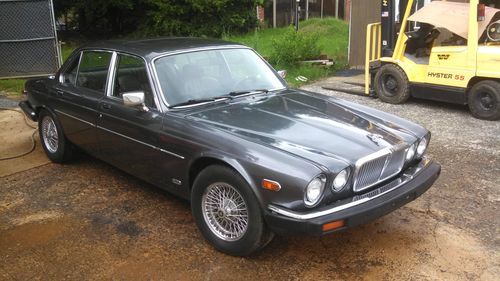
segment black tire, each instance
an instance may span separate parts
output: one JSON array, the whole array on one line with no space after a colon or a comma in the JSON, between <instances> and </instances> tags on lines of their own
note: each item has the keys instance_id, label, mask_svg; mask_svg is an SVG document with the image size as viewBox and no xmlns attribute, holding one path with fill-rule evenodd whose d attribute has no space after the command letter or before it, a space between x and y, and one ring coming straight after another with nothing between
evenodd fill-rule
<instances>
[{"instance_id":1,"label":"black tire","mask_svg":"<svg viewBox=\"0 0 500 281\"><path fill-rule=\"evenodd\" d=\"M45 152L48 157L52 162L59 163L63 163L67 162L71 160L73 156L73 149L71 144L66 138L62 129L62 127L56 117L47 110L42 110L39 112L38 123L38 127L39 131L40 141ZM50 136L48 131L51 131L45 127L50 125L44 125L44 122L53 123L49 126L55 127L55 132L57 140L55 140ZM48 139L52 139L53 143L52 141Z\"/></svg>"},{"instance_id":2,"label":"black tire","mask_svg":"<svg viewBox=\"0 0 500 281\"><path fill-rule=\"evenodd\" d=\"M399 66L392 64L386 64L379 69L376 74L374 84L375 90L378 96L382 101L393 104L400 104L406 102L410 97L410 91L409 82L407 77L405 73Z\"/></svg>"},{"instance_id":3,"label":"black tire","mask_svg":"<svg viewBox=\"0 0 500 281\"><path fill-rule=\"evenodd\" d=\"M213 165L204 169L197 177L194 182L191 197L191 204L192 212L198 227L205 239L218 250L224 253L235 256L248 256L260 250L271 241L274 235L267 227L264 220L261 208L251 188L241 175L232 169L221 165ZM216 190L221 184L225 188L232 187L236 193L240 195L244 204L238 204L236 208L246 209L247 219L246 230L241 233L241 235L235 238L227 238L215 229L221 229L221 224L217 224L215 216L222 217L226 217L226 211L231 215L231 211L223 210L213 206L221 206L212 204L205 204L210 198L210 191ZM211 216L213 223L209 222ZM236 239L229 242L228 239Z\"/></svg>"},{"instance_id":4,"label":"black tire","mask_svg":"<svg viewBox=\"0 0 500 281\"><path fill-rule=\"evenodd\" d=\"M471 112L473 116L479 119L488 120L500 120L500 83L495 81L489 80L479 82L473 86L470 90L468 94L468 105Z\"/></svg>"}]
</instances>

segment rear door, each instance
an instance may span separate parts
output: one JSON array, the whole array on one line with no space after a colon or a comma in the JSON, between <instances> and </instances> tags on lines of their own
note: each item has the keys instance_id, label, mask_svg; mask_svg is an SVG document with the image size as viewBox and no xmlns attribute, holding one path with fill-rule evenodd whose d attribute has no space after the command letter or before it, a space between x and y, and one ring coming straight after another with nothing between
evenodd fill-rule
<instances>
[{"instance_id":1,"label":"rear door","mask_svg":"<svg viewBox=\"0 0 500 281\"><path fill-rule=\"evenodd\" d=\"M55 111L63 127L66 136L70 141L89 153L97 156L99 147L96 135L96 124L98 116L98 103L104 97L112 53L107 51L83 51L73 57L71 63L63 71L60 78L60 83L57 83L51 91L51 95L54 97Z\"/></svg>"},{"instance_id":2,"label":"rear door","mask_svg":"<svg viewBox=\"0 0 500 281\"><path fill-rule=\"evenodd\" d=\"M147 71L145 62L142 58L126 54L115 53L113 61L114 65L108 94L99 102L99 115L97 123L101 148L101 158L115 166L149 182L159 185L164 185L167 171L162 171L160 163L167 160L158 147L158 140L162 122L162 115L158 108L152 89L150 77ZM122 93L144 91L146 111L141 107L128 107L123 104Z\"/></svg>"}]
</instances>

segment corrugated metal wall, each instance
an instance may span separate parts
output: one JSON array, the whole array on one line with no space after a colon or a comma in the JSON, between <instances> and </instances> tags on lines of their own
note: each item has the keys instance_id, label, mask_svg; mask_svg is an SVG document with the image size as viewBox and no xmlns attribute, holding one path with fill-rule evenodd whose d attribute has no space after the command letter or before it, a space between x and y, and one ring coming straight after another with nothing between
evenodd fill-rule
<instances>
[{"instance_id":1,"label":"corrugated metal wall","mask_svg":"<svg viewBox=\"0 0 500 281\"><path fill-rule=\"evenodd\" d=\"M350 21L349 46L349 65L356 68L363 67L365 62L366 27L369 23L380 22L381 5L379 0L351 0L351 5L350 9L351 13Z\"/></svg>"}]
</instances>

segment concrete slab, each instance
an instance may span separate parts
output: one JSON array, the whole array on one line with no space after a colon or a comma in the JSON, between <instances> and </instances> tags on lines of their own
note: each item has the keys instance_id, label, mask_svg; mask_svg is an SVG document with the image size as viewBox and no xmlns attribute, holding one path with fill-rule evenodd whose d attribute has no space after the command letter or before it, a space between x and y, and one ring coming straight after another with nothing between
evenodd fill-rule
<instances>
[{"instance_id":1,"label":"concrete slab","mask_svg":"<svg viewBox=\"0 0 500 281\"><path fill-rule=\"evenodd\" d=\"M33 140L35 140L35 149L30 153L24 156L6 160L0 160L0 177L11 175L15 173L27 170L49 163L49 159L45 155L39 141L35 122L25 121L24 115L18 107L17 109L7 110L0 110L0 125L2 129L0 132L0 159L8 158L23 154L30 151L33 145Z\"/></svg>"}]
</instances>

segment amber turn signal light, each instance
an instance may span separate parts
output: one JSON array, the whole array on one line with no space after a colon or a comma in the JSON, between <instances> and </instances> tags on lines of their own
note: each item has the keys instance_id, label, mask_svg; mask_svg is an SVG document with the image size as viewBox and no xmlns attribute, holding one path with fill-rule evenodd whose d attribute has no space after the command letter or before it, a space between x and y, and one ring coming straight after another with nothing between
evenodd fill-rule
<instances>
[{"instance_id":1,"label":"amber turn signal light","mask_svg":"<svg viewBox=\"0 0 500 281\"><path fill-rule=\"evenodd\" d=\"M345 224L344 220L338 220L340 221L335 221L328 223L324 224L322 227L322 231L324 232L333 230L339 228L343 227Z\"/></svg>"},{"instance_id":2,"label":"amber turn signal light","mask_svg":"<svg viewBox=\"0 0 500 281\"><path fill-rule=\"evenodd\" d=\"M263 179L261 184L262 186L262 188L273 191L279 191L281 189L281 185L278 182L266 179Z\"/></svg>"}]
</instances>

